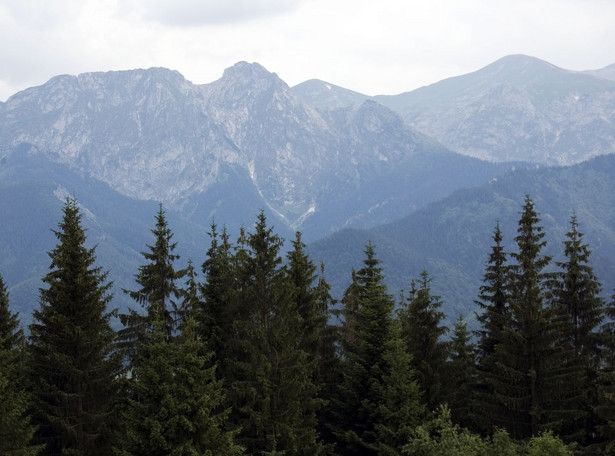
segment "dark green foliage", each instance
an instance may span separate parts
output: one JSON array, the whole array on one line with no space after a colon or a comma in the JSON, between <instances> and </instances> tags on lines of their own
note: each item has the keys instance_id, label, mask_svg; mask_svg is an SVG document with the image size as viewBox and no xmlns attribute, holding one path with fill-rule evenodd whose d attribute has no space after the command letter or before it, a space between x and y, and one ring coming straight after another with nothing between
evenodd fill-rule
<instances>
[{"instance_id":1,"label":"dark green foliage","mask_svg":"<svg viewBox=\"0 0 615 456\"><path fill-rule=\"evenodd\" d=\"M566 318L566 338L573 347L577 355L582 358L583 365L594 370L598 368L601 362L599 327L605 316L605 302L600 296L601 286L590 264L590 250L583 240L583 235L578 229L577 216L573 215L570 221L570 230L566 236L564 253L566 261L556 263L561 272L557 275L554 292L556 305L560 306Z\"/></svg>"},{"instance_id":2,"label":"dark green foliage","mask_svg":"<svg viewBox=\"0 0 615 456\"><path fill-rule=\"evenodd\" d=\"M316 280L316 267L304 251L305 245L301 239L301 233L297 231L295 240L292 242L293 248L287 255L288 263L287 267L288 279L292 285L294 303L301 318L301 347L312 359L316 360L321 351L322 334L327 325L328 309L327 300L318 300L318 290L313 287Z\"/></svg>"},{"instance_id":3,"label":"dark green foliage","mask_svg":"<svg viewBox=\"0 0 615 456\"><path fill-rule=\"evenodd\" d=\"M483 284L480 288L479 299L476 303L481 311L477 316L477 321L481 324L481 328L477 332L478 339L477 350L479 363L483 369L492 369L492 356L495 352L495 348L501 341L502 330L507 326L510 318L510 312L507 293L508 279L508 268L506 264L506 255L502 244L503 240L499 222L494 230L493 239L494 243L486 265L483 280Z\"/></svg>"},{"instance_id":4,"label":"dark green foliage","mask_svg":"<svg viewBox=\"0 0 615 456\"><path fill-rule=\"evenodd\" d=\"M223 430L229 413L220 406L223 402L222 384L215 379L215 367L209 367L209 357L204 355L205 347L195 334L193 321L189 318L177 337L168 340L164 322L154 322L151 330L146 335L140 347L139 363L134 370L134 377L130 384L131 394L124 412L117 454L124 456L165 456L170 455L181 456L204 455L229 456L242 454L243 450L233 442L234 434Z\"/></svg>"},{"instance_id":5,"label":"dark green foliage","mask_svg":"<svg viewBox=\"0 0 615 456\"><path fill-rule=\"evenodd\" d=\"M236 317L233 313L236 300L236 264L226 229L219 237L216 224L212 223L210 234L211 243L207 253L207 257L202 266L202 270L205 277L205 283L201 285L201 293L203 301L199 306L194 309L194 316L197 323L197 330L213 353L213 360L218 366L219 378L226 378L229 345L228 340L233 322Z\"/></svg>"},{"instance_id":6,"label":"dark green foliage","mask_svg":"<svg viewBox=\"0 0 615 456\"><path fill-rule=\"evenodd\" d=\"M561 327L552 307L548 306L547 282L553 277L544 271L551 258L541 253L545 245L543 229L530 197L526 196L525 204L519 220L518 233L516 240L518 251L511 254L514 261L509 269L510 326L502 330L502 341L496 348L495 372L488 380L496 401L506 410L494 419L494 424L504 426L514 438L528 438L545 429L558 429L579 411L579 395L576 366L569 363L566 348L557 344Z\"/></svg>"},{"instance_id":7,"label":"dark green foliage","mask_svg":"<svg viewBox=\"0 0 615 456\"><path fill-rule=\"evenodd\" d=\"M394 301L387 293L379 263L375 257L373 245L369 243L365 250L364 267L357 272L350 292L345 295L352 308L346 310L345 315L351 316L352 325L347 326L343 347L343 380L336 405L340 413L337 432L340 440L339 450L341 454L398 454L401 442L421 410L418 404L418 389L414 381L409 356L394 327L395 323L392 317ZM390 405L396 402L397 410L389 410Z\"/></svg>"},{"instance_id":8,"label":"dark green foliage","mask_svg":"<svg viewBox=\"0 0 615 456\"><path fill-rule=\"evenodd\" d=\"M412 364L417 376L418 383L423 393L424 402L429 411L435 410L444 398L442 371L448 356L448 345L442 338L448 330L442 323L444 316L440 309L442 304L439 297L432 295L430 286L431 280L427 271L422 271L418 289L413 281L408 300L400 302L399 317L401 324L402 337L406 342L408 351L412 356Z\"/></svg>"},{"instance_id":9,"label":"dark green foliage","mask_svg":"<svg viewBox=\"0 0 615 456\"><path fill-rule=\"evenodd\" d=\"M421 393L412 368L412 358L407 350L405 342L401 339L398 321L391 327L391 334L384 353L385 367L385 374L382 381L381 403L376 407L376 447L378 455L387 456L397 456L401 454L401 449L408 442L416 427L425 416L425 409L421 401Z\"/></svg>"},{"instance_id":10,"label":"dark green foliage","mask_svg":"<svg viewBox=\"0 0 615 456\"><path fill-rule=\"evenodd\" d=\"M600 372L598 378L598 404L594 409L595 414L604 421L598 427L599 433L605 442L605 454L611 455L615 454L615 371L609 370Z\"/></svg>"},{"instance_id":11,"label":"dark green foliage","mask_svg":"<svg viewBox=\"0 0 615 456\"><path fill-rule=\"evenodd\" d=\"M95 260L94 249L85 248L86 235L80 224L81 216L76 200L69 199L64 206L63 217L55 234L59 242L49 254L51 259L50 272L42 279L47 287L40 290L40 307L34 313L34 321L30 327L29 362L29 380L32 386L35 424L39 426L38 441L46 444L45 454L70 454L109 455L111 442L110 437L113 425L117 374L119 370L119 359L113 352L114 334L109 324L110 314L105 311L110 298L108 292L110 284L106 283L106 273L94 265Z\"/></svg>"},{"instance_id":12,"label":"dark green foliage","mask_svg":"<svg viewBox=\"0 0 615 456\"><path fill-rule=\"evenodd\" d=\"M125 349L127 357L134 364L140 342L156 320L163 322L166 337L169 341L177 327L179 316L176 301L180 294L179 288L175 283L184 276L185 270L175 270L174 263L180 257L174 253L176 245L172 240L173 234L167 223L165 214L161 204L156 217L156 227L151 230L155 240L154 245L147 245L149 251L140 252L147 263L140 266L135 279L140 288L134 291L128 290L123 290L146 311L144 315L131 309L128 314L120 314L120 319L125 328L118 333L121 341L121 347Z\"/></svg>"},{"instance_id":13,"label":"dark green foliage","mask_svg":"<svg viewBox=\"0 0 615 456\"><path fill-rule=\"evenodd\" d=\"M570 369L567 385L569 399L574 393L578 396L572 405L578 410L555 430L563 437L586 444L596 440L595 435L596 418L593 412L594 407L598 405L597 378L602 359L601 337L599 327L605 315L605 302L599 295L601 287L590 265L590 249L583 241L583 234L579 232L577 218L573 215L570 221L570 230L566 236L564 254L567 260L556 263L560 270L555 276L552 284L554 320L552 324L557 324L560 334L557 346L564 356L562 363Z\"/></svg>"},{"instance_id":14,"label":"dark green foliage","mask_svg":"<svg viewBox=\"0 0 615 456\"><path fill-rule=\"evenodd\" d=\"M0 278L0 349L7 350L16 350L23 347L24 339L23 331L19 328L19 319L17 314L11 312L9 305L9 298L7 288L1 275Z\"/></svg>"},{"instance_id":15,"label":"dark green foliage","mask_svg":"<svg viewBox=\"0 0 615 456\"><path fill-rule=\"evenodd\" d=\"M23 367L22 362L23 340L23 333L19 327L18 315L10 312L8 294L2 276L0 276L0 454L4 455L25 456L33 456L39 453L42 448L31 444L35 431L27 411L29 403L29 396L23 387Z\"/></svg>"},{"instance_id":16,"label":"dark green foliage","mask_svg":"<svg viewBox=\"0 0 615 456\"><path fill-rule=\"evenodd\" d=\"M312 373L312 381L318 390L316 398L308 398L303 413L307 422L315 424L323 441L331 446L334 441L327 424L332 418L331 412L324 407L333 401L335 390L341 377L340 366L336 351L336 342L338 334L337 328L328 323L333 302L330 292L330 288L324 277L324 265L321 265L320 276L316 277L316 267L305 253L305 246L301 239L301 235L298 231L292 244L293 248L287 255L287 279L293 287L292 299L301 318L301 340L300 347L307 355L308 368Z\"/></svg>"},{"instance_id":17,"label":"dark green foliage","mask_svg":"<svg viewBox=\"0 0 615 456\"><path fill-rule=\"evenodd\" d=\"M228 362L223 374L229 404L232 408L231 419L240 431L238 440L250 454L317 455L324 449L317 436L315 418L317 388L313 382L315 367L313 360L302 347L304 341L301 315L293 298L295 291L286 271L281 265L282 260L279 253L283 241L267 226L265 214L261 213L257 220L254 233L240 235L234 259L235 285L225 301L233 318L224 349Z\"/></svg>"},{"instance_id":18,"label":"dark green foliage","mask_svg":"<svg viewBox=\"0 0 615 456\"><path fill-rule=\"evenodd\" d=\"M475 427L471 410L474 402L475 384L475 364L474 347L470 340L467 324L460 315L454 326L449 349L449 357L443 370L445 375L443 379L444 387L444 402L448 404L454 422L466 428Z\"/></svg>"},{"instance_id":19,"label":"dark green foliage","mask_svg":"<svg viewBox=\"0 0 615 456\"><path fill-rule=\"evenodd\" d=\"M477 375L475 389L475 399L472 405L471 416L478 429L485 433L493 433L493 424L505 413L500 402L494 399L493 386L498 380L499 369L496 365L498 355L495 349L502 343L504 330L511 326L511 316L508 295L508 267L506 263L506 256L502 244L502 234L498 223L494 231L493 238L494 243L490 252L483 279L483 284L480 288L479 299L476 303L481 311L476 317L481 326L475 333L478 338L477 347Z\"/></svg>"},{"instance_id":20,"label":"dark green foliage","mask_svg":"<svg viewBox=\"0 0 615 456\"><path fill-rule=\"evenodd\" d=\"M491 385L496 399L501 403L506 411L498 417L503 421L493 424L504 426L514 438L526 438L538 433L544 421L547 388L554 388L555 385L548 385L547 379L548 361L551 351L554 334L550 324L550 319L545 304L545 283L548 277L543 271L550 261L550 257L542 255L541 251L545 245L543 228L538 225L539 219L534 209L533 201L527 195L519 222L516 240L518 251L511 254L514 261L510 266L509 288L511 319L509 327L503 329L501 342L497 348L497 377L491 378Z\"/></svg>"}]
</instances>

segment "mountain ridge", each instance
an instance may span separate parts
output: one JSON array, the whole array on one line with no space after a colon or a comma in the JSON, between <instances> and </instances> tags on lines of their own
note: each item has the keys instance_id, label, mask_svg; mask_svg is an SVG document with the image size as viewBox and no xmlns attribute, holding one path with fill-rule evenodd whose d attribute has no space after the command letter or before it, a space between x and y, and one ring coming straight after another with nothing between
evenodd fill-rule
<instances>
[{"instance_id":1,"label":"mountain ridge","mask_svg":"<svg viewBox=\"0 0 615 456\"><path fill-rule=\"evenodd\" d=\"M598 155L612 153L615 149L615 79L612 75L612 65L600 70L582 72L563 69L537 58L523 55L510 55L502 58L474 72L445 79L409 92L393 95L379 95L371 98L394 110L412 127L458 153L491 161L523 161L551 165L566 165L580 162ZM332 96L330 92L336 87L325 88L326 83L317 84L313 82L309 91L300 84L293 89L308 102L321 109L327 109L327 103L337 106L343 95Z\"/></svg>"}]
</instances>

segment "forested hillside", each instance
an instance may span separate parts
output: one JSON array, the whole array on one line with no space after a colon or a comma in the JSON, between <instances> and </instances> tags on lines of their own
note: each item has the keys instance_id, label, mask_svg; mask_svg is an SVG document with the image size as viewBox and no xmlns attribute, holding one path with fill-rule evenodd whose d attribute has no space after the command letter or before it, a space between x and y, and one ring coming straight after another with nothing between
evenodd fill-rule
<instances>
[{"instance_id":1,"label":"forested hillside","mask_svg":"<svg viewBox=\"0 0 615 456\"><path fill-rule=\"evenodd\" d=\"M515 223L521 210L525 194L531 194L536 203L537 210L542 213L547 243L545 251L559 261L570 217L574 212L592 250L592 262L597 274L604 283L607 296L615 286L615 179L615 155L605 155L571 167L519 169L497 178L482 186L460 190L441 200L418 210L398 221L368 230L344 230L309 245L308 250L315 261L324 261L327 266L327 276L337 297L350 282L349 270L360 261L360 249L370 240L377 246L390 291L397 295L401 289L408 290L412 277L417 278L423 269L429 270L433 278L433 289L443 298L451 323L459 313L471 314L475 306L472 298L478 291L482 271L487 260L490 234L499 220L503 235L503 244L508 252L514 247Z\"/></svg>"},{"instance_id":2,"label":"forested hillside","mask_svg":"<svg viewBox=\"0 0 615 456\"><path fill-rule=\"evenodd\" d=\"M233 238L224 229L212 224L205 262L180 267L174 234L162 205L152 217L154 222L131 286L123 292L134 302L132 309L119 315L121 329L112 330L113 298L105 265L100 265L82 227L83 215L75 199L67 199L49 254L51 263L25 340L4 283L0 281L0 454L166 455L170 454L403 455L535 455L610 454L614 434L614 333L611 322L615 302L600 297L601 284L593 269L593 257L576 215L569 216L560 260L554 261L546 251L545 219L527 194L512 226L495 224L488 238L481 290L466 299L477 301L480 312L476 331L469 331L464 318L447 327L441 299L434 294L428 269L418 274L403 298L394 297L386 287L377 244L362 245L362 259L348 273L353 279L336 306L321 269L307 255L299 233L283 255L284 241L273 231L262 211L252 228ZM503 248L503 230L514 232L511 250Z\"/></svg>"}]
</instances>

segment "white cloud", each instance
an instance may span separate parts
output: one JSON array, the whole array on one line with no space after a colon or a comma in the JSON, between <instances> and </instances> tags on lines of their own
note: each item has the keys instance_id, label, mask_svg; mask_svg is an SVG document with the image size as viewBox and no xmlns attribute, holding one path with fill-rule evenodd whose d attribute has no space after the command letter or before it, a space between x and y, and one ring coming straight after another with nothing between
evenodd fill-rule
<instances>
[{"instance_id":1,"label":"white cloud","mask_svg":"<svg viewBox=\"0 0 615 456\"><path fill-rule=\"evenodd\" d=\"M307 0L227 0L223 1L217 0L131 0L122 5L122 9L145 19L176 27L183 27L230 24L256 20L266 17L275 17L292 11Z\"/></svg>"},{"instance_id":2,"label":"white cloud","mask_svg":"<svg viewBox=\"0 0 615 456\"><path fill-rule=\"evenodd\" d=\"M163 66L179 71L194 83L207 83L220 77L224 69L240 60L259 62L292 85L314 77L367 94L403 92L451 76L475 70L507 54L522 53L535 56L562 67L576 70L599 68L615 62L615 55L608 43L615 43L615 3L610 0L505 0L494 2L483 0L379 0L205 0L1 0L0 5L0 101L18 90L42 83L57 74Z\"/></svg>"}]
</instances>

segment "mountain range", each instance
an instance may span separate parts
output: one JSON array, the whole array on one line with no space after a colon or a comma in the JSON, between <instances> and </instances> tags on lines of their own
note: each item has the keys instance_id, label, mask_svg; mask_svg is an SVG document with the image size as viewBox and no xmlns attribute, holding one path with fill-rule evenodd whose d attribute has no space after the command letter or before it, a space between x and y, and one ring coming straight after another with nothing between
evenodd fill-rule
<instances>
[{"instance_id":1,"label":"mountain range","mask_svg":"<svg viewBox=\"0 0 615 456\"><path fill-rule=\"evenodd\" d=\"M440 273L434 265L448 262L439 231L418 222L454 196L459 211L477 196L468 189L505 181L519 194L529 191L527 174L549 182L546 165L577 163L615 150L613 68L583 73L568 72L531 57L510 56L470 75L460 76L402 95L370 97L319 81L308 81L293 88L258 64L241 62L226 70L217 82L195 85L176 72L162 68L56 76L43 85L19 92L0 105L0 232L0 272L8 283L12 302L24 315L37 303L36 291L49 263L45 254L55 243L52 231L57 225L63 200L69 195L76 196L82 206L90 241L98 246L98 258L115 282L116 300L120 308L129 305L119 288L130 288L153 224L157 203L165 205L183 260L203 261L212 220L236 233L240 226L250 227L259 210L264 210L275 230L288 240L299 229L308 241L319 241L310 247L318 261L326 256L326 269L340 290L351 265L337 262L344 257L361 258L362 242L371 237L382 239L382 248L396 251L400 264L390 277L406 274L408 261ZM419 244L409 250L388 233L414 232ZM455 280L476 284L475 269L464 270ZM476 215L500 217L497 204L489 211L477 204ZM331 243L350 246L352 252L320 247ZM466 243L452 236L451 254ZM478 229L469 224L455 228L456 234ZM411 228L402 223L406 216L420 224ZM488 243L489 233L472 234ZM468 247L467 254L479 259L480 254ZM594 229L601 217L595 216L589 228ZM460 294L445 297L458 304ZM601 221L610 231L615 221ZM569 102L579 96L575 111Z\"/></svg>"},{"instance_id":2,"label":"mountain range","mask_svg":"<svg viewBox=\"0 0 615 456\"><path fill-rule=\"evenodd\" d=\"M522 55L511 55L503 58L473 73L451 78L408 92L391 96L377 96L372 98L398 113L409 125L458 153L498 162L515 160L552 165L566 165L580 162L597 155L615 152L615 69L613 65L597 71L578 72L562 69L539 59ZM292 89L311 104L327 109L359 102L370 97L317 81L307 81Z\"/></svg>"}]
</instances>

